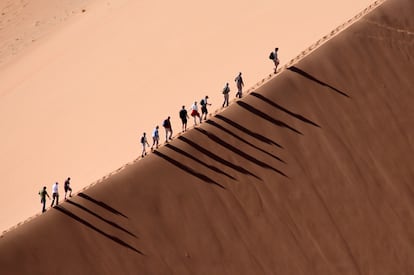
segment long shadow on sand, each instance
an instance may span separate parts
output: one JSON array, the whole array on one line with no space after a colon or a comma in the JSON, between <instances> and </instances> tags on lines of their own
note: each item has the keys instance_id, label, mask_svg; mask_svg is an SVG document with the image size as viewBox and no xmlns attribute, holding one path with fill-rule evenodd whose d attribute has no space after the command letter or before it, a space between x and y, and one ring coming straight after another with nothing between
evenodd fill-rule
<instances>
[{"instance_id":1,"label":"long shadow on sand","mask_svg":"<svg viewBox=\"0 0 414 275\"><path fill-rule=\"evenodd\" d=\"M129 231L120 226L114 222L107 219L95 213L84 206L77 203L71 200L67 200L66 202L79 208L95 217L112 226L136 238L137 238L137 236Z\"/></svg>"},{"instance_id":2,"label":"long shadow on sand","mask_svg":"<svg viewBox=\"0 0 414 275\"><path fill-rule=\"evenodd\" d=\"M320 126L312 121L308 119L303 116L292 112L283 107L271 100L262 95L255 92L250 93L250 95L260 99L274 107L294 117L295 118L304 122L320 128Z\"/></svg>"},{"instance_id":3,"label":"long shadow on sand","mask_svg":"<svg viewBox=\"0 0 414 275\"><path fill-rule=\"evenodd\" d=\"M132 246L123 241L116 237L106 233L103 231L99 229L87 221L79 217L60 205L53 208L60 212L64 214L77 221L93 230L98 233L119 244L123 246L132 250L133 251L142 255L144 255L144 253L143 253Z\"/></svg>"},{"instance_id":4,"label":"long shadow on sand","mask_svg":"<svg viewBox=\"0 0 414 275\"><path fill-rule=\"evenodd\" d=\"M289 177L281 171L245 153L237 148L226 142L217 136L201 128L193 128L197 131L201 133L222 146L243 158L261 167L263 167L274 171L285 177Z\"/></svg>"},{"instance_id":5,"label":"long shadow on sand","mask_svg":"<svg viewBox=\"0 0 414 275\"><path fill-rule=\"evenodd\" d=\"M300 131L297 130L283 122L279 120L277 120L264 113L256 108L242 101L237 101L236 103L243 108L252 113L280 127L289 129L290 130L298 134L303 135Z\"/></svg>"},{"instance_id":6,"label":"long shadow on sand","mask_svg":"<svg viewBox=\"0 0 414 275\"><path fill-rule=\"evenodd\" d=\"M237 139L262 152L274 158L283 163L287 163L285 161L278 157L261 148L242 138L232 132L214 121L213 121L209 119L209 120L206 121L206 123L211 125L227 133Z\"/></svg>"},{"instance_id":7,"label":"long shadow on sand","mask_svg":"<svg viewBox=\"0 0 414 275\"><path fill-rule=\"evenodd\" d=\"M250 175L256 178L257 179L262 180L262 179L244 168L226 160L217 155L213 153L196 143L183 136L179 136L178 139L191 146L202 153L203 154L224 165L236 171L246 175Z\"/></svg>"},{"instance_id":8,"label":"long shadow on sand","mask_svg":"<svg viewBox=\"0 0 414 275\"><path fill-rule=\"evenodd\" d=\"M198 159L192 155L177 147L171 144L166 144L165 146L170 149L189 158L213 171L226 176L231 179L235 180L237 179L230 175L216 167L208 164Z\"/></svg>"},{"instance_id":9,"label":"long shadow on sand","mask_svg":"<svg viewBox=\"0 0 414 275\"><path fill-rule=\"evenodd\" d=\"M107 210L115 214L120 215L126 218L129 218L123 214L105 203L101 201L99 201L82 192L78 194L78 196L90 201Z\"/></svg>"},{"instance_id":10,"label":"long shadow on sand","mask_svg":"<svg viewBox=\"0 0 414 275\"><path fill-rule=\"evenodd\" d=\"M279 144L264 136L258 133L254 132L239 124L219 114L218 114L214 116L214 117L227 123L228 124L249 135L256 139L268 144L277 146L278 147L283 149L283 147Z\"/></svg>"},{"instance_id":11,"label":"long shadow on sand","mask_svg":"<svg viewBox=\"0 0 414 275\"><path fill-rule=\"evenodd\" d=\"M349 98L349 95L330 85L320 80L306 72L294 66L290 66L292 67L286 68L289 70L317 83L323 86L327 87L336 92L344 96Z\"/></svg>"},{"instance_id":12,"label":"long shadow on sand","mask_svg":"<svg viewBox=\"0 0 414 275\"><path fill-rule=\"evenodd\" d=\"M160 157L169 162L175 166L196 177L210 184L214 184L224 189L227 189L222 185L220 184L208 177L204 175L197 172L191 168L181 163L162 153L158 151L155 151L152 153Z\"/></svg>"}]
</instances>

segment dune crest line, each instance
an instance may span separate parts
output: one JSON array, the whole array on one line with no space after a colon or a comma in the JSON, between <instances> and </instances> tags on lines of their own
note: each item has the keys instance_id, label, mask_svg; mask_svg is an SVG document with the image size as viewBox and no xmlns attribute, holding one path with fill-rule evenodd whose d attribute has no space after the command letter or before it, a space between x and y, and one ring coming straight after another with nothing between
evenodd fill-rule
<instances>
[{"instance_id":1,"label":"dune crest line","mask_svg":"<svg viewBox=\"0 0 414 275\"><path fill-rule=\"evenodd\" d=\"M297 63L328 41L351 25L359 20L364 16L383 4L386 0L376 0L367 7L337 27L328 34L309 46L294 58L280 67L278 69L276 73L272 73L267 76L253 85L244 92L248 95L252 92L272 79L285 70ZM84 187L80 190L73 193L73 196L83 192L92 187L102 182L108 178L120 172L129 166L135 163L141 159L141 157L137 157L137 158L125 164L97 180ZM1 232L0 237L11 231L41 215L41 213L37 213L9 228ZM211 113L213 117L227 108L224 107L222 108L218 108ZM231 99L229 107L234 102L239 100ZM194 127L190 125L189 130L193 129ZM178 135L176 134L173 137L175 140ZM160 148L165 145L166 144L160 144Z\"/></svg>"}]
</instances>

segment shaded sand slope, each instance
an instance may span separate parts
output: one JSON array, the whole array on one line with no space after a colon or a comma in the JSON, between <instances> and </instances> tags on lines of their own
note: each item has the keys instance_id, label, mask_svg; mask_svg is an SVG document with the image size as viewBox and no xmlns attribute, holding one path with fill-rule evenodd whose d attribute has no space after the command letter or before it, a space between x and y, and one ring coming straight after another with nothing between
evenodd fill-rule
<instances>
[{"instance_id":1,"label":"shaded sand slope","mask_svg":"<svg viewBox=\"0 0 414 275\"><path fill-rule=\"evenodd\" d=\"M412 127L414 120L413 95L414 3L410 0L389 0L315 51L200 127L188 132L144 159L129 166L60 206L4 235L0 241L0 265L4 274L275 274L410 274L414 270L413 193L414 168L410 161L414 152Z\"/></svg>"},{"instance_id":2,"label":"shaded sand slope","mask_svg":"<svg viewBox=\"0 0 414 275\"><path fill-rule=\"evenodd\" d=\"M6 229L39 211L38 190L45 185L49 188L56 181L62 183L70 175L74 190L78 190L111 171L136 158L140 153L139 139L143 132L149 133L170 114L174 130L179 129L178 112L182 105L189 106L208 94L212 104L210 111L217 109L222 103L221 89L226 81L230 81L231 97L235 95L234 78L239 71L243 72L246 88L272 70L272 62L267 58L270 50L276 45L281 48L280 57L282 64L293 57L305 47L369 4L373 0L320 0L295 2L264 0L256 2L234 0L224 1L215 0L201 3L188 0L156 2L152 1L118 0L99 1L91 0L2 0L0 4L0 11L5 13L0 19L0 128L2 139L0 143L0 185L3 193L0 199L0 231ZM275 9L278 22L289 22L289 26L275 26ZM292 21L292 13L296 19Z\"/></svg>"}]
</instances>

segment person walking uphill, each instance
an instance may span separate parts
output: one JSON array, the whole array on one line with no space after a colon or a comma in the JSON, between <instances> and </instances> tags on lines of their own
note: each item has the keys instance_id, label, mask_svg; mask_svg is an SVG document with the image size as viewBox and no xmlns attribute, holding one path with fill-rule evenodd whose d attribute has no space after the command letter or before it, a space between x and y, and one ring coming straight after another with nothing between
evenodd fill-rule
<instances>
[{"instance_id":1,"label":"person walking uphill","mask_svg":"<svg viewBox=\"0 0 414 275\"><path fill-rule=\"evenodd\" d=\"M205 97L205 98L200 101L202 115L201 113L201 119L202 121L204 115L204 120L208 119L207 118L208 113L207 106L207 105L211 106L210 102L209 104L208 102L208 98L210 97L206 96Z\"/></svg>"},{"instance_id":2,"label":"person walking uphill","mask_svg":"<svg viewBox=\"0 0 414 275\"><path fill-rule=\"evenodd\" d=\"M229 94L230 92L229 83L226 83L224 88L222 92L224 97L224 101L222 107L228 106L229 104Z\"/></svg>"},{"instance_id":3,"label":"person walking uphill","mask_svg":"<svg viewBox=\"0 0 414 275\"><path fill-rule=\"evenodd\" d=\"M56 199L56 205L60 204L59 203L59 195L58 188L59 190L58 183L57 181L54 185L53 183L52 190L52 200L51 207L53 207L55 202Z\"/></svg>"},{"instance_id":4,"label":"person walking uphill","mask_svg":"<svg viewBox=\"0 0 414 275\"><path fill-rule=\"evenodd\" d=\"M149 144L147 140L146 133L144 132L142 137L141 138L140 143L141 141L142 149L142 153L141 157L145 157L143 156L147 155L146 150L146 146L150 147L149 146Z\"/></svg>"},{"instance_id":5,"label":"person walking uphill","mask_svg":"<svg viewBox=\"0 0 414 275\"><path fill-rule=\"evenodd\" d=\"M166 136L166 141L168 144L168 140L172 140L172 135L173 133L170 120L170 116L168 116L167 119L165 119L163 123L163 127L165 128Z\"/></svg>"},{"instance_id":6,"label":"person walking uphill","mask_svg":"<svg viewBox=\"0 0 414 275\"><path fill-rule=\"evenodd\" d=\"M276 47L274 52L272 51L269 56L269 59L273 60L275 66L274 70L275 74L277 72L277 68L279 64L278 53L278 47L277 49Z\"/></svg>"},{"instance_id":7,"label":"person walking uphill","mask_svg":"<svg viewBox=\"0 0 414 275\"><path fill-rule=\"evenodd\" d=\"M152 151L155 144L156 148L157 149L158 149L159 143L159 126L157 125L154 130L152 136L153 139L153 143L151 147L151 149Z\"/></svg>"},{"instance_id":8,"label":"person walking uphill","mask_svg":"<svg viewBox=\"0 0 414 275\"><path fill-rule=\"evenodd\" d=\"M191 115L194 119L194 125L197 125L196 117L198 117L200 121L201 124L201 117L199 112L198 111L197 101L196 103L195 101L191 108Z\"/></svg>"},{"instance_id":9,"label":"person walking uphill","mask_svg":"<svg viewBox=\"0 0 414 275\"><path fill-rule=\"evenodd\" d=\"M46 190L46 186L44 186L42 190L39 191L40 198L41 198L42 208L42 212L43 214L46 210L46 198L47 196L50 200L50 197Z\"/></svg>"},{"instance_id":10,"label":"person walking uphill","mask_svg":"<svg viewBox=\"0 0 414 275\"><path fill-rule=\"evenodd\" d=\"M235 79L236 85L238 90L236 94L236 97L241 98L242 96L242 91L244 84L242 76L242 74L240 71L238 75Z\"/></svg>"},{"instance_id":11,"label":"person walking uphill","mask_svg":"<svg viewBox=\"0 0 414 275\"><path fill-rule=\"evenodd\" d=\"M182 108L179 113L179 116L182 122L182 132L185 132L187 127L187 119L189 118L186 108L185 110L185 106L183 104Z\"/></svg>"},{"instance_id":12,"label":"person walking uphill","mask_svg":"<svg viewBox=\"0 0 414 275\"><path fill-rule=\"evenodd\" d=\"M71 178L69 176L66 181L64 183L65 199L66 201L67 196L67 192L71 192L69 194L69 197L72 197L72 188L70 186L70 182Z\"/></svg>"}]
</instances>

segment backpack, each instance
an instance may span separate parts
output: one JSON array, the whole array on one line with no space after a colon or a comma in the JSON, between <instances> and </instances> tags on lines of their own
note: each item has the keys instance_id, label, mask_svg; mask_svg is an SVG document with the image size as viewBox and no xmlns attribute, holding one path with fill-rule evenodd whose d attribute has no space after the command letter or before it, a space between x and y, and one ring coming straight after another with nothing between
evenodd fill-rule
<instances>
[{"instance_id":1,"label":"backpack","mask_svg":"<svg viewBox=\"0 0 414 275\"><path fill-rule=\"evenodd\" d=\"M274 52L271 52L269 56L269 59L273 60L275 57Z\"/></svg>"},{"instance_id":2,"label":"backpack","mask_svg":"<svg viewBox=\"0 0 414 275\"><path fill-rule=\"evenodd\" d=\"M143 135L141 138L141 143L144 143L145 141Z\"/></svg>"},{"instance_id":3,"label":"backpack","mask_svg":"<svg viewBox=\"0 0 414 275\"><path fill-rule=\"evenodd\" d=\"M202 106L206 105L205 104L205 100L203 99L201 99L200 104Z\"/></svg>"},{"instance_id":4,"label":"backpack","mask_svg":"<svg viewBox=\"0 0 414 275\"><path fill-rule=\"evenodd\" d=\"M229 87L227 85L223 90L222 94L223 93L224 94L228 94L230 91Z\"/></svg>"}]
</instances>

